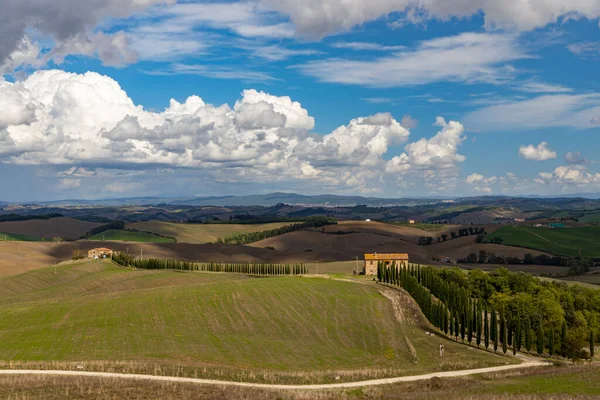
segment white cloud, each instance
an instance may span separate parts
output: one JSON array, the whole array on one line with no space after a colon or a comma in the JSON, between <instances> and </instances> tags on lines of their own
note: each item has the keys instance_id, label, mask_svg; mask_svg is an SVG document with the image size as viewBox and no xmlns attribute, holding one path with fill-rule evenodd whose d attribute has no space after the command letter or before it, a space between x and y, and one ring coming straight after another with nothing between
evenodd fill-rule
<instances>
[{"instance_id":1,"label":"white cloud","mask_svg":"<svg viewBox=\"0 0 600 400\"><path fill-rule=\"evenodd\" d=\"M409 132L389 114L379 114L355 119L326 135L311 134L316 122L300 104L287 97L278 97L254 90L246 90L232 108L227 105L215 106L205 103L200 97L191 96L183 104L171 99L169 107L161 113L148 111L133 102L114 80L95 73L75 74L54 70L36 72L23 81L0 83L0 101L6 101L10 112L1 114L4 136L0 143L0 157L3 162L24 165L55 165L64 166L56 177L75 188L75 181L101 177L98 167L137 170L159 166L200 171L214 181L243 182L268 182L314 180L324 187L337 188L347 186L367 192L380 188L385 177L386 157L392 146L408 141ZM456 122L448 124L440 120L443 131L425 144L421 141L407 146L410 162L423 169L436 169L465 158L443 149L457 145L456 135L460 136L461 128ZM119 192L133 190L133 186L106 186L108 190Z\"/></svg>"},{"instance_id":2,"label":"white cloud","mask_svg":"<svg viewBox=\"0 0 600 400\"><path fill-rule=\"evenodd\" d=\"M416 169L439 170L455 168L457 164L465 161L466 157L462 155L458 154L458 148L466 138L463 134L464 130L463 125L455 121L446 122L443 118L437 117L436 125L442 128L438 134L429 139L424 138L416 142L408 144L405 148L406 152L391 159L388 163L387 168L388 172L397 173L405 173Z\"/></svg>"},{"instance_id":3,"label":"white cloud","mask_svg":"<svg viewBox=\"0 0 600 400\"><path fill-rule=\"evenodd\" d=\"M39 51L35 54L37 44L27 47L27 51L23 51L23 43L31 40L27 36L33 31L47 41L54 42L55 55L59 61L72 51L76 54L95 55L108 65L119 65L129 62L133 59L132 54L126 47L126 43L122 32L111 34L94 33L99 23L111 18L123 18L142 11L155 4L172 4L176 0L98 0L87 2L82 6L79 0L21 0L4 2L0 16L0 52L0 73L10 73L15 69L24 65L38 66Z\"/></svg>"},{"instance_id":4,"label":"white cloud","mask_svg":"<svg viewBox=\"0 0 600 400\"><path fill-rule=\"evenodd\" d=\"M587 42L572 43L567 46L567 48L570 52L581 57L596 57L600 56L600 41L589 41Z\"/></svg>"},{"instance_id":5,"label":"white cloud","mask_svg":"<svg viewBox=\"0 0 600 400\"><path fill-rule=\"evenodd\" d=\"M527 82L522 82L515 86L515 89L525 92L532 93L567 93L572 92L572 89L561 85L551 84L541 82L533 81L525 81Z\"/></svg>"},{"instance_id":6,"label":"white cloud","mask_svg":"<svg viewBox=\"0 0 600 400\"><path fill-rule=\"evenodd\" d=\"M469 129L485 131L498 130L525 130L554 127L571 127L581 129L593 128L594 124L594 118L600 115L600 94L586 94L578 95L559 94L555 95L545 95L525 100L511 101L483 108L467 114L464 119L464 123Z\"/></svg>"},{"instance_id":7,"label":"white cloud","mask_svg":"<svg viewBox=\"0 0 600 400\"><path fill-rule=\"evenodd\" d=\"M335 48L343 49L347 49L359 51L396 51L405 50L407 46L399 45L392 45L392 46L377 44L379 43L365 42L334 42L331 46Z\"/></svg>"},{"instance_id":8,"label":"white cloud","mask_svg":"<svg viewBox=\"0 0 600 400\"><path fill-rule=\"evenodd\" d=\"M600 15L600 3L595 0L580 0L576 1L560 0L506 0L502 1L492 0L476 0L472 1L456 0L373 0L366 2L362 0L308 0L300 1L278 0L260 0L260 4L290 16L298 31L305 36L316 38L342 31L346 31L358 25L397 12L405 12L410 22L421 24L428 19L447 20L452 17L467 18L480 13L484 15L486 28L494 28L524 30L533 30L558 21L559 17L576 15L596 20Z\"/></svg>"},{"instance_id":9,"label":"white cloud","mask_svg":"<svg viewBox=\"0 0 600 400\"><path fill-rule=\"evenodd\" d=\"M160 76L171 75L195 75L218 79L227 79L240 80L248 82L262 82L277 81L278 79L265 72L250 70L239 67L235 67L208 65L174 63L165 68L152 70L140 70L143 74Z\"/></svg>"},{"instance_id":10,"label":"white cloud","mask_svg":"<svg viewBox=\"0 0 600 400\"><path fill-rule=\"evenodd\" d=\"M552 181L572 185L578 185L578 186L594 184L595 185L600 184L600 173L589 173L586 167L579 165L572 165L570 166L559 166L551 173L541 173L540 177L546 181Z\"/></svg>"},{"instance_id":11,"label":"white cloud","mask_svg":"<svg viewBox=\"0 0 600 400\"><path fill-rule=\"evenodd\" d=\"M527 160L539 161L543 161L557 158L557 153L553 150L549 148L547 142L541 142L537 147L533 145L521 146L519 150L519 155L523 158Z\"/></svg>"},{"instance_id":12,"label":"white cloud","mask_svg":"<svg viewBox=\"0 0 600 400\"><path fill-rule=\"evenodd\" d=\"M266 60L273 61L279 61L287 59L292 57L303 56L307 56L321 54L320 52L315 50L309 49L292 49L284 47L277 45L259 45L255 46L241 46L241 47L251 51L254 56L262 58Z\"/></svg>"},{"instance_id":13,"label":"white cloud","mask_svg":"<svg viewBox=\"0 0 600 400\"><path fill-rule=\"evenodd\" d=\"M464 33L456 36L438 38L424 41L414 50L397 52L392 55L365 61L360 61L345 59L331 59L308 62L297 67L305 74L313 76L324 82L364 85L374 87L391 87L420 85L443 81L474 83L498 83L514 76L514 69L507 67L507 63L528 57L517 45L512 35L473 33Z\"/></svg>"},{"instance_id":14,"label":"white cloud","mask_svg":"<svg viewBox=\"0 0 600 400\"><path fill-rule=\"evenodd\" d=\"M418 121L408 114L407 114L405 115L404 115L401 121L402 126L410 130L416 128L418 125Z\"/></svg>"},{"instance_id":15,"label":"white cloud","mask_svg":"<svg viewBox=\"0 0 600 400\"><path fill-rule=\"evenodd\" d=\"M569 164L586 164L588 160L581 156L581 153L578 151L574 151L576 152L567 152L565 155L565 161Z\"/></svg>"}]
</instances>

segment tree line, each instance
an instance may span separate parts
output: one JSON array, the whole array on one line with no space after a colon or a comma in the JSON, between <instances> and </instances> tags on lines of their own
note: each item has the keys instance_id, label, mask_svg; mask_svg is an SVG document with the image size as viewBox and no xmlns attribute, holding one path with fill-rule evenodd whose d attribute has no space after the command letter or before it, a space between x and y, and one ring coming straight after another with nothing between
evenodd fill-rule
<instances>
[{"instance_id":1,"label":"tree line","mask_svg":"<svg viewBox=\"0 0 600 400\"><path fill-rule=\"evenodd\" d=\"M258 264L250 263L197 263L185 261L151 258L147 259L142 259L123 253L113 253L112 260L121 266L141 269L158 270L176 270L181 271L214 272L264 276L273 276L302 275L307 274L308 270L304 264L285 264L263 263Z\"/></svg>"},{"instance_id":2,"label":"tree line","mask_svg":"<svg viewBox=\"0 0 600 400\"><path fill-rule=\"evenodd\" d=\"M34 215L30 215L10 214L0 215L0 222L15 222L19 221L38 220L47 220L49 219L63 217L63 214L55 213L48 214Z\"/></svg>"},{"instance_id":3,"label":"tree line","mask_svg":"<svg viewBox=\"0 0 600 400\"><path fill-rule=\"evenodd\" d=\"M548 256L544 255L534 256L529 253L525 254L524 258L512 257L513 256L505 257L497 256L493 253L482 250L477 253L471 253L466 257L458 260L459 263L494 264L523 265L538 265L568 267L569 269L568 275L579 275L589 272L594 265L594 259L587 257Z\"/></svg>"},{"instance_id":4,"label":"tree line","mask_svg":"<svg viewBox=\"0 0 600 400\"><path fill-rule=\"evenodd\" d=\"M575 360L594 356L594 344L600 332L600 292L575 286L569 287L565 283L543 282L529 274L511 272L505 269L500 269L489 274L479 270L471 271L467 274L459 269L438 269L416 265L401 269L394 263L390 266L380 263L378 267L378 281L402 287L414 298L428 320L442 332L458 340L479 346L483 345L486 349L493 348L495 352L500 348L506 354L511 347L514 355L518 351L535 352L540 355L559 356Z\"/></svg>"},{"instance_id":5,"label":"tree line","mask_svg":"<svg viewBox=\"0 0 600 400\"><path fill-rule=\"evenodd\" d=\"M471 226L467 228L462 228L457 231L453 231L449 232L449 235L445 233L436 238L423 236L418 239L418 245L423 246L431 245L436 241L437 243L446 242L444 241L455 239L466 236L477 235L479 239L479 237L485 234L485 228L480 228Z\"/></svg>"},{"instance_id":6,"label":"tree line","mask_svg":"<svg viewBox=\"0 0 600 400\"><path fill-rule=\"evenodd\" d=\"M317 228L329 225L336 225L337 221L336 219L324 217L314 217L303 220L305 222L284 226L279 228L268 230L234 235L218 239L219 243L242 245L253 243L269 238L282 235L291 232L303 230L309 228Z\"/></svg>"}]
</instances>

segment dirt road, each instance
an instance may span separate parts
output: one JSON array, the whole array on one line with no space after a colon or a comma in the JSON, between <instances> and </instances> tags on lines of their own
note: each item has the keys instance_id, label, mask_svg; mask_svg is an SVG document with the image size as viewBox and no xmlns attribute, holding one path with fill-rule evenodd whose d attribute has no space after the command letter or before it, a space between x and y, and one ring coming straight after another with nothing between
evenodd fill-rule
<instances>
[{"instance_id":1,"label":"dirt road","mask_svg":"<svg viewBox=\"0 0 600 400\"><path fill-rule=\"evenodd\" d=\"M39 375L62 376L76 376L118 379L147 380L145 381L187 383L205 385L246 387L253 388L283 390L313 390L342 389L382 385L431 379L436 378L447 378L527 368L549 365L548 363L531 358L520 356L524 361L520 364L474 369L432 373L420 375L379 379L355 382L336 383L332 384L298 385L266 384L191 378L146 375L77 371L45 370L0 370L0 375Z\"/></svg>"}]
</instances>

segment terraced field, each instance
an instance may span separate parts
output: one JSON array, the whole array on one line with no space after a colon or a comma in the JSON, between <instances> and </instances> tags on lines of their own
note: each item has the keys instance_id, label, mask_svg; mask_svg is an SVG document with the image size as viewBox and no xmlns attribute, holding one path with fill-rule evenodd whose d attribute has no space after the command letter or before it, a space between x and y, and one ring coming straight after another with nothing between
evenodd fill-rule
<instances>
[{"instance_id":1,"label":"terraced field","mask_svg":"<svg viewBox=\"0 0 600 400\"><path fill-rule=\"evenodd\" d=\"M600 257L600 246L597 245L600 238L600 227L596 226L569 228L553 228L555 229L514 226L506 226L496 231L488 237L489 241L498 236L503 240L503 244L511 246L516 246L538 250L558 255L569 256Z\"/></svg>"},{"instance_id":2,"label":"terraced field","mask_svg":"<svg viewBox=\"0 0 600 400\"><path fill-rule=\"evenodd\" d=\"M172 374L176 371L189 375L251 380L316 381L330 379L331 374L324 371L345 371L353 377L416 373L444 369L456 369L504 364L507 358L472 350L444 339L427 337L406 312L404 322L400 323L391 302L380 294L374 286L317 278L280 278L258 279L237 275L188 273L168 271L141 271L118 268L108 261L87 261L79 264L41 269L21 275L0 279L0 359L16 363L77 362L107 366L119 362L131 371ZM446 344L447 359L438 359L437 350L440 343Z\"/></svg>"},{"instance_id":3,"label":"terraced field","mask_svg":"<svg viewBox=\"0 0 600 400\"><path fill-rule=\"evenodd\" d=\"M294 224L289 222L261 224L193 224L173 223L158 221L148 221L128 224L127 228L134 229L145 232L152 232L161 235L176 238L179 243L201 244L212 243L216 243L219 238L240 234L258 232L275 229Z\"/></svg>"}]
</instances>

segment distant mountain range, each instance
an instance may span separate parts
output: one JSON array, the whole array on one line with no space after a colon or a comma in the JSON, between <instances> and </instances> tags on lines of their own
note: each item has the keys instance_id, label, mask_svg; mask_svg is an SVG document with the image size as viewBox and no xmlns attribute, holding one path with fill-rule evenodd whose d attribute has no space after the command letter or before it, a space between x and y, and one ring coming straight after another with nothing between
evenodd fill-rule
<instances>
[{"instance_id":1,"label":"distant mountain range","mask_svg":"<svg viewBox=\"0 0 600 400\"><path fill-rule=\"evenodd\" d=\"M386 198L336 195L304 195L292 193L270 193L272 194L239 196L177 197L144 197L122 198L111 198L95 200L69 199L65 200L13 203L0 201L0 206L6 206L10 204L34 204L47 207L74 206L128 206L145 205L149 206L162 204L173 205L206 206L272 206L281 203L306 206L333 207L364 205L372 207L411 206L444 202L466 202L471 201L475 203L497 201L506 201L510 199L536 199L553 200L582 198L591 199L600 199L600 193L580 194L553 196L517 196L513 197L505 196L455 197L420 197Z\"/></svg>"}]
</instances>

